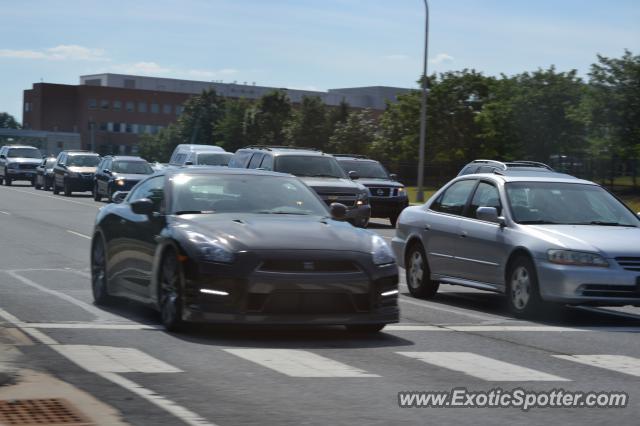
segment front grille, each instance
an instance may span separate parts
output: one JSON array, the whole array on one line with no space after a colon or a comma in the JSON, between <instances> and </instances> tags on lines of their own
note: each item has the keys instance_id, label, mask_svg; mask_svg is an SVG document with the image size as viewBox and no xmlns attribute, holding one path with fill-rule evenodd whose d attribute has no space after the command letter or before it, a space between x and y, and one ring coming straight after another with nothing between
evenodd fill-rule
<instances>
[{"instance_id":1,"label":"front grille","mask_svg":"<svg viewBox=\"0 0 640 426\"><path fill-rule=\"evenodd\" d=\"M393 193L392 188L388 187L369 187L370 192L372 197L388 197L393 195Z\"/></svg>"},{"instance_id":2,"label":"front grille","mask_svg":"<svg viewBox=\"0 0 640 426\"><path fill-rule=\"evenodd\" d=\"M329 205L334 202L341 203L348 207L352 207L355 205L357 196L354 193L317 191L318 194L323 200L327 205Z\"/></svg>"},{"instance_id":3,"label":"front grille","mask_svg":"<svg viewBox=\"0 0 640 426\"><path fill-rule=\"evenodd\" d=\"M339 293L310 293L280 292L282 293L264 294L248 294L247 311L252 312L258 312L266 314L300 315L319 314L340 314L355 313L358 309L358 305L366 305L361 302L354 304L349 294Z\"/></svg>"},{"instance_id":4,"label":"front grille","mask_svg":"<svg viewBox=\"0 0 640 426\"><path fill-rule=\"evenodd\" d=\"M21 170L35 170L38 165L36 164L18 164L17 167Z\"/></svg>"},{"instance_id":5,"label":"front grille","mask_svg":"<svg viewBox=\"0 0 640 426\"><path fill-rule=\"evenodd\" d=\"M342 260L292 260L275 259L271 260L266 260L260 265L259 270L265 272L296 273L342 273L359 272L360 270L354 262Z\"/></svg>"},{"instance_id":6,"label":"front grille","mask_svg":"<svg viewBox=\"0 0 640 426\"><path fill-rule=\"evenodd\" d=\"M640 272L640 257L617 257L616 260L619 265L626 270Z\"/></svg>"},{"instance_id":7,"label":"front grille","mask_svg":"<svg viewBox=\"0 0 640 426\"><path fill-rule=\"evenodd\" d=\"M587 284L582 287L582 296L596 297L629 298L640 297L640 284L633 286L617 285L595 284Z\"/></svg>"}]
</instances>

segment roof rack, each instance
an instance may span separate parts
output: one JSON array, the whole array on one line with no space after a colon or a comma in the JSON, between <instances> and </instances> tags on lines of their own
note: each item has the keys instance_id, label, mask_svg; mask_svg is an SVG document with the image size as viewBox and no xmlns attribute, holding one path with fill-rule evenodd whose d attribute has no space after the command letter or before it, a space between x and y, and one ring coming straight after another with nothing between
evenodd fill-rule
<instances>
[{"instance_id":1,"label":"roof rack","mask_svg":"<svg viewBox=\"0 0 640 426\"><path fill-rule=\"evenodd\" d=\"M479 159L477 160L473 160L472 163L487 164L500 167L503 171L508 169L510 167L535 167L542 168L546 169L550 171L555 171L554 169L544 163L532 161L521 161L523 160L515 161L503 162L495 160Z\"/></svg>"},{"instance_id":2,"label":"roof rack","mask_svg":"<svg viewBox=\"0 0 640 426\"><path fill-rule=\"evenodd\" d=\"M330 154L333 155L335 157L350 157L360 159L367 159L369 158L365 155L359 154Z\"/></svg>"},{"instance_id":3,"label":"roof rack","mask_svg":"<svg viewBox=\"0 0 640 426\"><path fill-rule=\"evenodd\" d=\"M264 149L266 150L279 149L306 150L319 151L317 148L305 147L298 146L282 145L250 145L243 148L246 149Z\"/></svg>"}]
</instances>

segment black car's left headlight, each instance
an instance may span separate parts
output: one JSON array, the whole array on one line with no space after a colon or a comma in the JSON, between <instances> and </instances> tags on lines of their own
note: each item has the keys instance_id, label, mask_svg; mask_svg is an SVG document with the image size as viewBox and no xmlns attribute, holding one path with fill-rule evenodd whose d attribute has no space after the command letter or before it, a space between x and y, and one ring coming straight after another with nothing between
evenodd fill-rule
<instances>
[{"instance_id":1,"label":"black car's left headlight","mask_svg":"<svg viewBox=\"0 0 640 426\"><path fill-rule=\"evenodd\" d=\"M372 257L374 265L384 265L391 264L395 262L395 258L392 251L389 246L383 238L375 234L372 238Z\"/></svg>"},{"instance_id":2,"label":"black car's left headlight","mask_svg":"<svg viewBox=\"0 0 640 426\"><path fill-rule=\"evenodd\" d=\"M222 263L233 263L235 260L235 255L229 248L225 247L224 242L219 239L211 239L201 234L193 232L188 232L187 235L190 242L193 243L197 251L198 258L204 261Z\"/></svg>"},{"instance_id":3,"label":"black car's left headlight","mask_svg":"<svg viewBox=\"0 0 640 426\"><path fill-rule=\"evenodd\" d=\"M356 202L356 206L360 206L364 205L369 204L369 194L368 190L363 191L357 194Z\"/></svg>"}]
</instances>

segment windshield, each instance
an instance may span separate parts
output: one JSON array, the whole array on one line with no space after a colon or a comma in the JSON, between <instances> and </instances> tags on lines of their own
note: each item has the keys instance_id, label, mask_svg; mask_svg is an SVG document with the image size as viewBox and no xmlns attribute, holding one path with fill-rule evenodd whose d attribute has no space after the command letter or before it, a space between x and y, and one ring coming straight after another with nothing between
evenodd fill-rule
<instances>
[{"instance_id":1,"label":"windshield","mask_svg":"<svg viewBox=\"0 0 640 426\"><path fill-rule=\"evenodd\" d=\"M295 178L264 176L230 175L195 175L181 174L172 178L174 188L173 193L172 210L173 214L200 213L239 213L313 215L327 216L328 212L326 207L309 188Z\"/></svg>"},{"instance_id":2,"label":"windshield","mask_svg":"<svg viewBox=\"0 0 640 426\"><path fill-rule=\"evenodd\" d=\"M154 173L151 167L147 162L141 161L117 161L113 163L112 172L118 173L129 174L141 174L145 175Z\"/></svg>"},{"instance_id":3,"label":"windshield","mask_svg":"<svg viewBox=\"0 0 640 426\"><path fill-rule=\"evenodd\" d=\"M612 195L601 187L593 185L550 182L511 182L506 185L506 190L513 218L519 224L562 224L583 225L640 226L640 220Z\"/></svg>"},{"instance_id":4,"label":"windshield","mask_svg":"<svg viewBox=\"0 0 640 426\"><path fill-rule=\"evenodd\" d=\"M345 173L333 157L317 156L286 156L277 157L275 170L279 172L292 174L296 176L305 177L323 177L346 178Z\"/></svg>"},{"instance_id":5,"label":"windshield","mask_svg":"<svg viewBox=\"0 0 640 426\"><path fill-rule=\"evenodd\" d=\"M354 171L358 173L359 177L363 178L384 179L389 179L388 173L380 163L373 161L338 161L338 162L345 172Z\"/></svg>"},{"instance_id":6,"label":"windshield","mask_svg":"<svg viewBox=\"0 0 640 426\"><path fill-rule=\"evenodd\" d=\"M197 159L197 164L200 165L225 166L227 166L230 160L234 153L201 153L203 154L198 154Z\"/></svg>"},{"instance_id":7,"label":"windshield","mask_svg":"<svg viewBox=\"0 0 640 426\"><path fill-rule=\"evenodd\" d=\"M73 155L75 156L70 156L67 162L67 166L84 167L96 167L100 160L100 157L96 155L95 156L87 155Z\"/></svg>"},{"instance_id":8,"label":"windshield","mask_svg":"<svg viewBox=\"0 0 640 426\"><path fill-rule=\"evenodd\" d=\"M30 158L39 159L43 157L39 149L35 148L12 148L8 150L7 157L10 158Z\"/></svg>"}]
</instances>

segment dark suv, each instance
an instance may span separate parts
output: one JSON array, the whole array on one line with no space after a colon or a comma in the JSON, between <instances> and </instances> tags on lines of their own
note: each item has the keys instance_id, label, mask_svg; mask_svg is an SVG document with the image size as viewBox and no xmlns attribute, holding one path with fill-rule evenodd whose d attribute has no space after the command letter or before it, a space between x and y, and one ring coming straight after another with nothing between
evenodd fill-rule
<instances>
[{"instance_id":1,"label":"dark suv","mask_svg":"<svg viewBox=\"0 0 640 426\"><path fill-rule=\"evenodd\" d=\"M529 172L550 173L555 173L555 170L549 166L543 163L531 161L519 161L503 162L494 160L490 160L478 159L480 160L475 160L463 167L458 176L480 173L487 173L502 172L508 170L516 170Z\"/></svg>"},{"instance_id":2,"label":"dark suv","mask_svg":"<svg viewBox=\"0 0 640 426\"><path fill-rule=\"evenodd\" d=\"M336 202L347 206L347 220L354 225L360 227L367 227L370 218L371 208L369 204L369 191L365 186L352 180L355 176L350 177L340 166L334 156L313 149L282 146L252 146L238 150L230 160L229 167L259 169L292 174L300 178L319 195L327 205Z\"/></svg>"},{"instance_id":3,"label":"dark suv","mask_svg":"<svg viewBox=\"0 0 640 426\"><path fill-rule=\"evenodd\" d=\"M106 196L109 202L113 201L113 194L117 191L128 191L146 176L154 173L154 171L147 161L140 157L132 156L105 156L100 162L97 168L94 179L93 192L94 200L99 201Z\"/></svg>"},{"instance_id":4,"label":"dark suv","mask_svg":"<svg viewBox=\"0 0 640 426\"><path fill-rule=\"evenodd\" d=\"M408 206L409 202L406 190L403 184L397 181L397 175L389 173L379 162L362 155L346 154L334 154L340 165L346 172L353 176L358 175L358 182L362 184L368 188L370 193L371 217L384 218L388 218L394 227L398 217L402 210Z\"/></svg>"},{"instance_id":5,"label":"dark suv","mask_svg":"<svg viewBox=\"0 0 640 426\"><path fill-rule=\"evenodd\" d=\"M33 186L36 174L36 168L42 161L42 155L39 149L31 146L13 145L8 145L0 147L0 185L4 181L5 186L11 185L12 181L21 180L30 181Z\"/></svg>"},{"instance_id":6,"label":"dark suv","mask_svg":"<svg viewBox=\"0 0 640 426\"><path fill-rule=\"evenodd\" d=\"M69 150L60 152L57 158L57 162L53 170L53 180L52 185L54 194L58 194L62 188L65 196L70 196L72 192L85 191L91 191L93 188L96 167L100 161L99 154L87 151L73 151Z\"/></svg>"}]
</instances>

